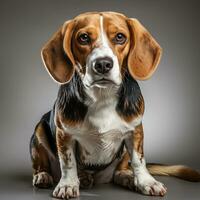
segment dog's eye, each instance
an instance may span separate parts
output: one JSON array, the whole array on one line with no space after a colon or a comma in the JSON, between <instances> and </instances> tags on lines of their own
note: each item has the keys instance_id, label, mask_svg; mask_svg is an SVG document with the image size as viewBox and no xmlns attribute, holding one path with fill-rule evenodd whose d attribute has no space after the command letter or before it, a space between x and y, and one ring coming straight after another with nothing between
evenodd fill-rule
<instances>
[{"instance_id":1,"label":"dog's eye","mask_svg":"<svg viewBox=\"0 0 200 200\"><path fill-rule=\"evenodd\" d=\"M114 43L119 44L124 44L126 40L126 36L122 33L117 33L114 39L113 40Z\"/></svg>"},{"instance_id":2,"label":"dog's eye","mask_svg":"<svg viewBox=\"0 0 200 200\"><path fill-rule=\"evenodd\" d=\"M82 34L80 34L78 38L79 43L83 45L85 45L89 44L91 40L88 34L84 33Z\"/></svg>"}]
</instances>

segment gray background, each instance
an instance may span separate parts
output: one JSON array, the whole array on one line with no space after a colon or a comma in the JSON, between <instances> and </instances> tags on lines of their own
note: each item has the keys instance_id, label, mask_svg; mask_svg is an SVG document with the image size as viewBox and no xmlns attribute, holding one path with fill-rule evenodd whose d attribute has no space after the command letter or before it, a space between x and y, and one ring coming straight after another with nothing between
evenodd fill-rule
<instances>
[{"instance_id":1,"label":"gray background","mask_svg":"<svg viewBox=\"0 0 200 200\"><path fill-rule=\"evenodd\" d=\"M23 197L27 199L36 198L43 195L47 198L51 191L32 192L31 185L31 165L29 157L29 140L35 125L43 113L51 109L57 94L58 86L51 79L42 64L40 56L40 50L43 45L62 24L66 20L86 11L102 11L109 10L121 12L130 17L138 18L155 37L163 49L163 57L156 73L151 79L140 84L145 99L146 107L144 120L145 140L145 151L147 162L155 162L173 164L186 164L200 170L199 142L200 138L200 108L199 104L200 100L200 68L199 64L200 54L200 14L198 1L142 0L89 1L75 0L71 1L63 0L24 1L20 0L16 1L6 0L0 2L0 127L0 199L4 193L3 199L15 196L15 200L20 195L19 200ZM191 194L196 194L200 198L199 184L186 183L178 180L161 178L169 188L169 195L174 193L181 194L183 189ZM115 190L120 200L120 193L129 196L133 194L124 190ZM109 188L103 187L98 190L101 197L101 191L113 192ZM22 195L25 190L29 192L24 196ZM138 195L137 198L149 198ZM177 190L173 189L172 185L176 185ZM12 191L8 190L8 186L12 187Z\"/></svg>"}]
</instances>

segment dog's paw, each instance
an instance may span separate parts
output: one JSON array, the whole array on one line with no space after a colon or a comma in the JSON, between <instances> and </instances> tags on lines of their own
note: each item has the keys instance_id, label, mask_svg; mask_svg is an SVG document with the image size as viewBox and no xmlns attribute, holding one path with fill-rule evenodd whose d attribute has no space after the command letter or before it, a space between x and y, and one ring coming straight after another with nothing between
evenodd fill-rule
<instances>
[{"instance_id":1,"label":"dog's paw","mask_svg":"<svg viewBox=\"0 0 200 200\"><path fill-rule=\"evenodd\" d=\"M52 186L53 184L53 179L51 175L50 175L46 172L40 172L34 175L33 176L33 183L32 181L33 186L40 188L48 188Z\"/></svg>"},{"instance_id":2,"label":"dog's paw","mask_svg":"<svg viewBox=\"0 0 200 200\"><path fill-rule=\"evenodd\" d=\"M79 188L79 184L64 184L61 182L60 181L54 190L53 193L53 197L59 198L62 199L76 198L77 197L80 195Z\"/></svg>"},{"instance_id":3,"label":"dog's paw","mask_svg":"<svg viewBox=\"0 0 200 200\"><path fill-rule=\"evenodd\" d=\"M115 184L117 184L130 189L133 190L134 190L135 186L134 181L134 176L132 171L130 170L119 170L121 171L116 171L114 176L114 180L113 180Z\"/></svg>"},{"instance_id":4,"label":"dog's paw","mask_svg":"<svg viewBox=\"0 0 200 200\"><path fill-rule=\"evenodd\" d=\"M166 194L167 190L167 188L161 182L157 181L149 174L145 173L146 174L141 174L134 177L134 181L136 189L137 190L146 195L157 196L164 196Z\"/></svg>"}]
</instances>

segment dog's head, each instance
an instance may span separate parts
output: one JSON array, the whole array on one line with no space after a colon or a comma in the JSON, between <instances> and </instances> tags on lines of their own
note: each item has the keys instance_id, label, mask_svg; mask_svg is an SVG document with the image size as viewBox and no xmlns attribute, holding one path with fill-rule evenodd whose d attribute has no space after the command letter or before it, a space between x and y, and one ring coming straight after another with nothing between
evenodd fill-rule
<instances>
[{"instance_id":1,"label":"dog's head","mask_svg":"<svg viewBox=\"0 0 200 200\"><path fill-rule=\"evenodd\" d=\"M76 70L81 75L83 83L87 87L107 87L110 85L119 85L127 68L132 77L137 80L144 80L149 78L155 72L161 56L161 48L159 45L151 35L137 19L129 18L121 14L112 12L96 12L92 13L85 13L80 15L75 18L64 23L64 24L45 45L42 50L42 58L47 70L53 79L60 84L68 83Z\"/></svg>"}]
</instances>

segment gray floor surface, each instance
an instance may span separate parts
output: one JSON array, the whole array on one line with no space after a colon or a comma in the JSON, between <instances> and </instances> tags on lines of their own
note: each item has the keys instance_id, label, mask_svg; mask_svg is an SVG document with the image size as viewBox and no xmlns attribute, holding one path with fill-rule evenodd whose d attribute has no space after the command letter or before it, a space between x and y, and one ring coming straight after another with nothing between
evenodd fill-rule
<instances>
[{"instance_id":1,"label":"gray floor surface","mask_svg":"<svg viewBox=\"0 0 200 200\"><path fill-rule=\"evenodd\" d=\"M157 177L157 179L161 181L166 185L168 189L168 194L164 197L151 197L142 195L135 192L127 190L118 186L115 186L111 184L99 185L95 186L93 189L87 190L81 190L81 195L79 199L82 200L129 200L138 199L136 200L149 199L159 199L168 200L166 199L175 200L200 200L200 183L194 183L188 182L174 178L170 177ZM0 199L5 200L12 200L10 199L21 200L25 199L28 200L46 200L50 199L53 200L57 200L51 197L53 189L34 189L31 184L31 178L30 174L17 173L11 172L13 173L5 173L0 175Z\"/></svg>"}]
</instances>

